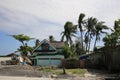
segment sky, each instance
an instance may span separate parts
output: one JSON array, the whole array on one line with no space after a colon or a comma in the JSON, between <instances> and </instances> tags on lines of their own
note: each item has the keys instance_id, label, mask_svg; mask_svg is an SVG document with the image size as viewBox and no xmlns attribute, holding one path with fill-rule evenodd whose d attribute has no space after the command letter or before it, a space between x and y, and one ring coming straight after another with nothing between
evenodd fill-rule
<instances>
[{"instance_id":1,"label":"sky","mask_svg":"<svg viewBox=\"0 0 120 80\"><path fill-rule=\"evenodd\" d=\"M53 35L54 36L56 40L60 40L61 35L60 34L63 30L63 29L65 22L70 21L74 23L75 24L77 24L78 18L80 13L84 13L86 14L86 18L91 17L96 17L98 20L107 22L105 24L112 28L114 21L120 18L120 0L0 0L0 54L8 54L13 52L22 44L20 43L8 35L19 34L24 34L29 36L33 38L40 39L40 40L47 39L49 35ZM32 41L28 43L32 46L34 45L34 41ZM103 45L102 41L97 44L99 45Z\"/></svg>"}]
</instances>

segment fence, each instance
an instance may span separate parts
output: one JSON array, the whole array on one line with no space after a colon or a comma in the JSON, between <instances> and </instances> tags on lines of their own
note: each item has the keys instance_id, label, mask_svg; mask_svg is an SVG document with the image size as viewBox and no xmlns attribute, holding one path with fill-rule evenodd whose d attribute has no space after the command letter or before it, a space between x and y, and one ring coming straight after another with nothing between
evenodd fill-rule
<instances>
[{"instance_id":1,"label":"fence","mask_svg":"<svg viewBox=\"0 0 120 80\"><path fill-rule=\"evenodd\" d=\"M68 59L66 60L62 60L62 64L64 67L69 69L74 68L85 68L86 66L86 60L78 60L72 59Z\"/></svg>"}]
</instances>

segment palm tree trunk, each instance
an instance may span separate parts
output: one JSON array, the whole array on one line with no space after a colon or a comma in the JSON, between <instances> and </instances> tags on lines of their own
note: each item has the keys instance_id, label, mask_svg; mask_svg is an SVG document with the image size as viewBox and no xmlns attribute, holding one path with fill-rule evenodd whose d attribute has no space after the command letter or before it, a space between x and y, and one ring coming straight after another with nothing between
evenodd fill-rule
<instances>
[{"instance_id":1,"label":"palm tree trunk","mask_svg":"<svg viewBox=\"0 0 120 80\"><path fill-rule=\"evenodd\" d=\"M97 35L96 37L94 45L94 48L92 49L95 49L97 40Z\"/></svg>"},{"instance_id":2,"label":"palm tree trunk","mask_svg":"<svg viewBox=\"0 0 120 80\"><path fill-rule=\"evenodd\" d=\"M89 39L88 46L88 54L90 50L91 39L91 35L89 35Z\"/></svg>"},{"instance_id":3,"label":"palm tree trunk","mask_svg":"<svg viewBox=\"0 0 120 80\"><path fill-rule=\"evenodd\" d=\"M81 30L81 36L82 48L82 52L83 50L83 35Z\"/></svg>"},{"instance_id":4,"label":"palm tree trunk","mask_svg":"<svg viewBox=\"0 0 120 80\"><path fill-rule=\"evenodd\" d=\"M90 50L91 39L90 38L88 45L88 54Z\"/></svg>"},{"instance_id":5,"label":"palm tree trunk","mask_svg":"<svg viewBox=\"0 0 120 80\"><path fill-rule=\"evenodd\" d=\"M86 53L88 49L88 43L86 43Z\"/></svg>"}]
</instances>

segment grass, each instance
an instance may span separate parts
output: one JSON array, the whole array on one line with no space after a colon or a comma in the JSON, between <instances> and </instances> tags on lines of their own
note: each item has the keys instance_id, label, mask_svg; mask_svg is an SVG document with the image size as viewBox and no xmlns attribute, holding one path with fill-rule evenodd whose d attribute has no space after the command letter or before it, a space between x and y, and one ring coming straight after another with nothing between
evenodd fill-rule
<instances>
[{"instance_id":1,"label":"grass","mask_svg":"<svg viewBox=\"0 0 120 80\"><path fill-rule=\"evenodd\" d=\"M67 71L66 69L67 73L76 74L83 74L88 71L85 69L67 69Z\"/></svg>"},{"instance_id":2,"label":"grass","mask_svg":"<svg viewBox=\"0 0 120 80\"><path fill-rule=\"evenodd\" d=\"M81 74L81 75L87 72L87 70L85 69L81 69L77 68L79 69L65 69L67 74ZM57 74L58 75L63 74L63 69L57 69L59 68L55 69L47 68L43 68L42 71L44 72Z\"/></svg>"}]
</instances>

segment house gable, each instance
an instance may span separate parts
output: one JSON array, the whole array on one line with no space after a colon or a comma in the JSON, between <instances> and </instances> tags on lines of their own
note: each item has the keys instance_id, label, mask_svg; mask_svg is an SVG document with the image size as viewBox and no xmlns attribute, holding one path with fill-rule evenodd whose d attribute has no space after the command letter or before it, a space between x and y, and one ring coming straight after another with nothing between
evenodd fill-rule
<instances>
[{"instance_id":1,"label":"house gable","mask_svg":"<svg viewBox=\"0 0 120 80\"><path fill-rule=\"evenodd\" d=\"M45 39L46 40L44 40L39 44L41 45L39 45L35 48L33 52L35 53L42 54L51 53L55 53L56 52L56 48L53 46Z\"/></svg>"}]
</instances>

